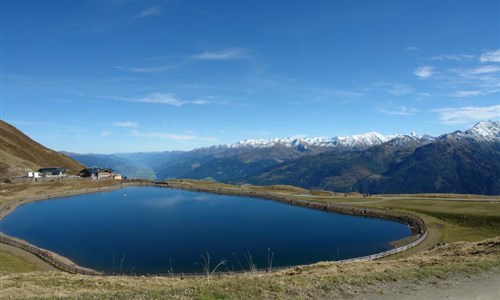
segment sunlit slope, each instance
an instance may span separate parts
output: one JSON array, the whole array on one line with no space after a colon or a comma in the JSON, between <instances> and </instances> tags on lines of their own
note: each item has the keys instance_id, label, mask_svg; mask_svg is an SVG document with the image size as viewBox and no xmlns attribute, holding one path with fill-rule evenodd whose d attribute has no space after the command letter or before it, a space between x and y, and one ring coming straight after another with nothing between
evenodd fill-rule
<instances>
[{"instance_id":1,"label":"sunlit slope","mask_svg":"<svg viewBox=\"0 0 500 300\"><path fill-rule=\"evenodd\" d=\"M13 126L0 119L0 181L10 177L22 175L31 170L36 170L42 167L66 167L69 174L75 174L85 167L83 165L64 155L50 149L36 142Z\"/></svg>"}]
</instances>

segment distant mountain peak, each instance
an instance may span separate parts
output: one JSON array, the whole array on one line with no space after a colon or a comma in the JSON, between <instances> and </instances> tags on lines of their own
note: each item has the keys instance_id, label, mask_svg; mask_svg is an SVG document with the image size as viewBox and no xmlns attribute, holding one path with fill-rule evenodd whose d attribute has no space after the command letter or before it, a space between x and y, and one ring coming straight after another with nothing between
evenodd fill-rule
<instances>
[{"instance_id":1,"label":"distant mountain peak","mask_svg":"<svg viewBox=\"0 0 500 300\"><path fill-rule=\"evenodd\" d=\"M246 139L230 145L221 145L217 147L240 148L265 148L277 146L282 146L291 148L295 147L300 150L308 149L309 147L332 148L341 148L364 149L385 143L398 138L397 145L403 145L407 142L415 142L423 139L432 141L433 137L427 135L423 137L414 132L406 135L398 134L384 135L377 132L368 132L368 133L345 136L338 136L331 138L322 137L304 138L293 138L289 137L285 138L257 139Z\"/></svg>"},{"instance_id":2,"label":"distant mountain peak","mask_svg":"<svg viewBox=\"0 0 500 300\"><path fill-rule=\"evenodd\" d=\"M461 131L456 131L450 134L444 134L441 138L453 138L459 140L464 139L468 139L477 141L498 142L500 141L500 121L481 121L476 124L472 127L463 132Z\"/></svg>"},{"instance_id":3,"label":"distant mountain peak","mask_svg":"<svg viewBox=\"0 0 500 300\"><path fill-rule=\"evenodd\" d=\"M478 123L471 128L465 131L466 134L474 137L478 139L483 139L491 141L495 140L500 139L500 122L498 121L483 121Z\"/></svg>"},{"instance_id":4,"label":"distant mountain peak","mask_svg":"<svg viewBox=\"0 0 500 300\"><path fill-rule=\"evenodd\" d=\"M421 136L414 131L408 134L396 134L384 135L377 132L373 132L344 136L337 136L332 138L324 137L302 137L298 138L292 137L264 139L246 139L233 144L212 146L210 149L225 149L230 148L234 149L283 147L292 148L296 148L300 151L313 147L322 148L356 149L361 150L389 142L394 146L413 146L419 143L426 144L436 139L435 137L426 134ZM465 132L459 131L449 134L445 134L440 137L441 139L450 138L461 139L463 138L483 141L496 141L500 140L500 121L481 121Z\"/></svg>"}]
</instances>

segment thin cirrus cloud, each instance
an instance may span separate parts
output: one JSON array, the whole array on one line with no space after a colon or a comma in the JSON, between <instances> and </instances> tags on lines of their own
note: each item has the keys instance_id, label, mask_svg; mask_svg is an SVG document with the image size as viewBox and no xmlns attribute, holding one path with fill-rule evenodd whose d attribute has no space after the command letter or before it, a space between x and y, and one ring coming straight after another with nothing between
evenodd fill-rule
<instances>
[{"instance_id":1,"label":"thin cirrus cloud","mask_svg":"<svg viewBox=\"0 0 500 300\"><path fill-rule=\"evenodd\" d=\"M415 75L420 78L424 79L429 78L433 75L434 71L434 67L430 66L422 66L415 69L414 74Z\"/></svg>"},{"instance_id":2,"label":"thin cirrus cloud","mask_svg":"<svg viewBox=\"0 0 500 300\"><path fill-rule=\"evenodd\" d=\"M415 92L415 90L411 87L407 85L403 84L398 84L379 82L381 83L376 83L373 85L377 88L381 88L386 92L392 95L397 96L401 96L411 94Z\"/></svg>"},{"instance_id":3,"label":"thin cirrus cloud","mask_svg":"<svg viewBox=\"0 0 500 300\"><path fill-rule=\"evenodd\" d=\"M438 55L431 57L431 60L438 60L442 61L446 60L455 61L468 61L473 59L477 57L475 55L461 54L452 54L450 55Z\"/></svg>"},{"instance_id":4,"label":"thin cirrus cloud","mask_svg":"<svg viewBox=\"0 0 500 300\"><path fill-rule=\"evenodd\" d=\"M166 1L163 2L159 4L160 5L148 7L144 9L138 14L132 17L135 19L145 18L154 16L160 14L162 10L161 8L168 2Z\"/></svg>"},{"instance_id":5,"label":"thin cirrus cloud","mask_svg":"<svg viewBox=\"0 0 500 300\"><path fill-rule=\"evenodd\" d=\"M167 71L177 68L177 65L159 65L161 66L149 67L131 67L117 66L113 66L113 68L117 70L124 71L139 73L155 73Z\"/></svg>"},{"instance_id":6,"label":"thin cirrus cloud","mask_svg":"<svg viewBox=\"0 0 500 300\"><path fill-rule=\"evenodd\" d=\"M104 130L105 131L101 131L100 136L103 137L107 137L113 134L112 133L112 132Z\"/></svg>"},{"instance_id":7,"label":"thin cirrus cloud","mask_svg":"<svg viewBox=\"0 0 500 300\"><path fill-rule=\"evenodd\" d=\"M151 16L159 14L161 10L160 11L159 7L152 7L144 9L141 13L140 13L134 16L133 18L142 18Z\"/></svg>"},{"instance_id":8,"label":"thin cirrus cloud","mask_svg":"<svg viewBox=\"0 0 500 300\"><path fill-rule=\"evenodd\" d=\"M448 108L444 108L432 110L432 112L438 113L441 123L449 125L467 124L484 120L492 119L500 117L500 105L492 105L494 106L478 107L466 107Z\"/></svg>"},{"instance_id":9,"label":"thin cirrus cloud","mask_svg":"<svg viewBox=\"0 0 500 300\"><path fill-rule=\"evenodd\" d=\"M478 74L483 74L500 72L500 66L492 65L485 65L471 70L471 74L477 75Z\"/></svg>"},{"instance_id":10,"label":"thin cirrus cloud","mask_svg":"<svg viewBox=\"0 0 500 300\"><path fill-rule=\"evenodd\" d=\"M418 112L418 109L414 108L409 108L405 106L401 106L395 110L381 109L378 111L383 114L390 115L406 116L414 114Z\"/></svg>"},{"instance_id":11,"label":"thin cirrus cloud","mask_svg":"<svg viewBox=\"0 0 500 300\"><path fill-rule=\"evenodd\" d=\"M139 126L137 122L131 121L126 121L122 122L116 122L112 123L113 128L114 127L131 128L138 128Z\"/></svg>"},{"instance_id":12,"label":"thin cirrus cloud","mask_svg":"<svg viewBox=\"0 0 500 300\"><path fill-rule=\"evenodd\" d=\"M181 99L174 94L166 93L160 93L156 92L144 97L136 98L116 98L119 100L129 102L139 103L160 104L174 106L179 107L183 105L189 104L196 105L205 105L212 104L212 101L204 99L189 100L185 100Z\"/></svg>"},{"instance_id":13,"label":"thin cirrus cloud","mask_svg":"<svg viewBox=\"0 0 500 300\"><path fill-rule=\"evenodd\" d=\"M160 132L145 132L137 130L133 130L129 133L135 137L147 138L160 139L164 140L165 139L177 141L200 141L215 142L217 139L210 137L202 137L193 135L179 134L168 133Z\"/></svg>"},{"instance_id":14,"label":"thin cirrus cloud","mask_svg":"<svg viewBox=\"0 0 500 300\"><path fill-rule=\"evenodd\" d=\"M248 59L252 57L247 49L226 49L225 50L210 52L205 52L191 56L191 58L198 60L211 60L216 61L237 60Z\"/></svg>"},{"instance_id":15,"label":"thin cirrus cloud","mask_svg":"<svg viewBox=\"0 0 500 300\"><path fill-rule=\"evenodd\" d=\"M185 57L179 63L173 64L166 64L157 66L145 67L137 67L117 66L113 66L113 70L114 69L122 71L140 73L145 74L152 73L156 73L168 71L184 67L196 61L219 61L242 60L249 59L253 57L249 50L245 49L225 49L225 50L210 52L205 52Z\"/></svg>"},{"instance_id":16,"label":"thin cirrus cloud","mask_svg":"<svg viewBox=\"0 0 500 300\"><path fill-rule=\"evenodd\" d=\"M479 57L479 61L484 63L485 62L500 62L500 49L496 49L498 50L489 51L484 53Z\"/></svg>"},{"instance_id":17,"label":"thin cirrus cloud","mask_svg":"<svg viewBox=\"0 0 500 300\"><path fill-rule=\"evenodd\" d=\"M452 97L456 97L460 98L465 97L470 97L483 95L483 92L479 90L466 90L464 91L456 91L451 94Z\"/></svg>"}]
</instances>

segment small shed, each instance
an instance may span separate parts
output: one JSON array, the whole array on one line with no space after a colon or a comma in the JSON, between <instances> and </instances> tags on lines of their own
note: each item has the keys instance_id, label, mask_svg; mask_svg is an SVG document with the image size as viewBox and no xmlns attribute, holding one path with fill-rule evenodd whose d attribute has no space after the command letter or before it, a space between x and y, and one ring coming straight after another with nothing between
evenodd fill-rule
<instances>
[{"instance_id":1,"label":"small shed","mask_svg":"<svg viewBox=\"0 0 500 300\"><path fill-rule=\"evenodd\" d=\"M30 178L37 178L41 177L41 174L39 172L35 172L31 171L29 173L28 171L27 177Z\"/></svg>"},{"instance_id":2,"label":"small shed","mask_svg":"<svg viewBox=\"0 0 500 300\"><path fill-rule=\"evenodd\" d=\"M114 174L112 169L100 169L97 174L98 179L103 178L111 178Z\"/></svg>"},{"instance_id":3,"label":"small shed","mask_svg":"<svg viewBox=\"0 0 500 300\"><path fill-rule=\"evenodd\" d=\"M80 172L80 176L83 177L89 177L97 179L106 178L112 177L114 175L112 169L98 168L93 167L95 168L88 168L84 169Z\"/></svg>"},{"instance_id":4,"label":"small shed","mask_svg":"<svg viewBox=\"0 0 500 300\"><path fill-rule=\"evenodd\" d=\"M49 167L47 168L42 168L38 169L37 174L38 172L40 176L47 177L60 177L65 176L65 171L66 173L67 169L63 167ZM33 173L34 177L36 176Z\"/></svg>"},{"instance_id":5,"label":"small shed","mask_svg":"<svg viewBox=\"0 0 500 300\"><path fill-rule=\"evenodd\" d=\"M81 171L80 171L79 175L82 177L93 177L91 178L97 177L97 174L99 169L97 168L86 168Z\"/></svg>"}]
</instances>

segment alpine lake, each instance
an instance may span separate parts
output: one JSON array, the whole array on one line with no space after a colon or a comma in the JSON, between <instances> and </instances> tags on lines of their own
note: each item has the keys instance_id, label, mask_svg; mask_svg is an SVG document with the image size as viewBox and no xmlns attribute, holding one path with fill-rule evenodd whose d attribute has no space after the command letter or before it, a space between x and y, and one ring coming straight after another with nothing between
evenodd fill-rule
<instances>
[{"instance_id":1,"label":"alpine lake","mask_svg":"<svg viewBox=\"0 0 500 300\"><path fill-rule=\"evenodd\" d=\"M221 262L218 271L239 271L248 269L299 265L364 256L392 249L390 242L408 237L411 233L407 224L389 220L340 214L289 205L269 200L195 192L155 187L130 187L112 191L46 200L24 204L0 221L2 232L25 240L36 246L50 250L66 257L79 265L108 273L158 274L203 272L209 255L211 271Z\"/></svg>"}]
</instances>

